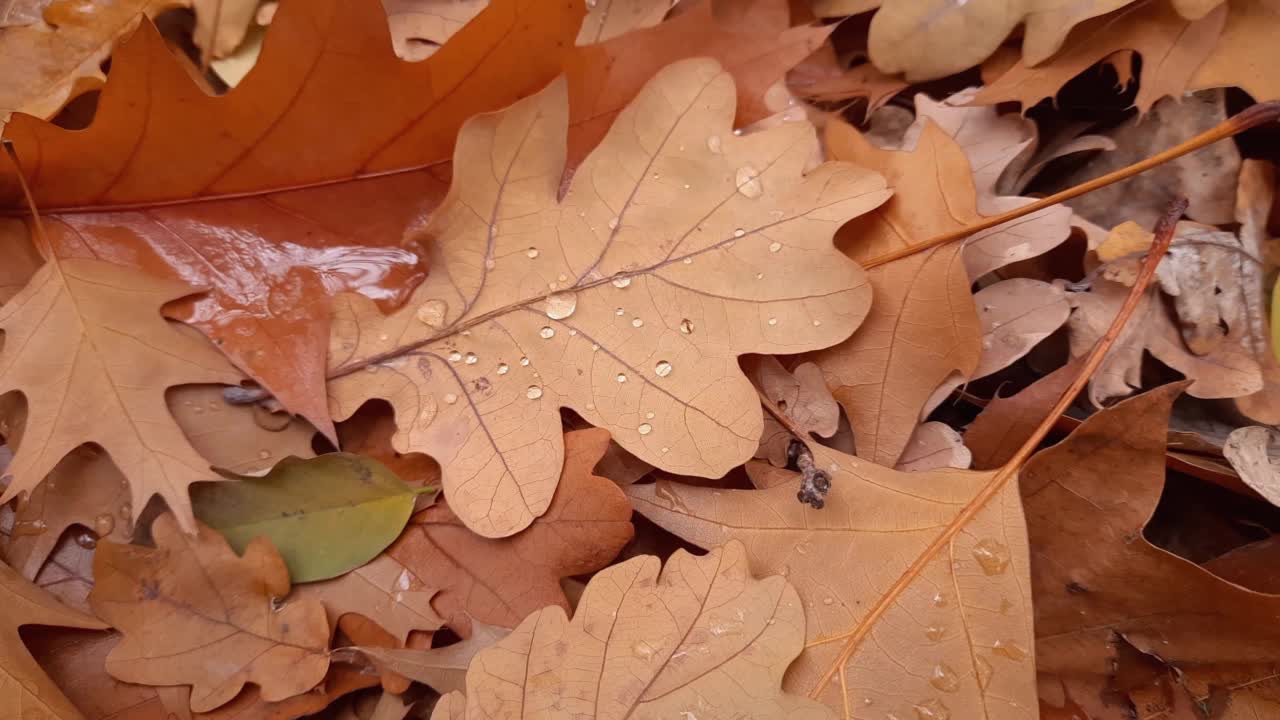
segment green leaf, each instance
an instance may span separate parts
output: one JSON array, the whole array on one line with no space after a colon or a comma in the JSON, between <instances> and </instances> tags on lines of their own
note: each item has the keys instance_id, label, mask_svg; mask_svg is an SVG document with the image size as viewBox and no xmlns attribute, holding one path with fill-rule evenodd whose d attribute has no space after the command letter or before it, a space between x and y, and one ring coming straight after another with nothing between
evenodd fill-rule
<instances>
[{"instance_id":1,"label":"green leaf","mask_svg":"<svg viewBox=\"0 0 1280 720\"><path fill-rule=\"evenodd\" d=\"M263 477L242 476L220 470L223 475L238 482L197 483L191 492L196 518L222 533L239 554L254 537L268 536L284 558L293 583L316 581L339 576L373 559L400 535L412 512L417 495L435 488L418 488L405 483L387 467L370 458L348 453L332 453L309 459L285 458Z\"/></svg>"}]
</instances>

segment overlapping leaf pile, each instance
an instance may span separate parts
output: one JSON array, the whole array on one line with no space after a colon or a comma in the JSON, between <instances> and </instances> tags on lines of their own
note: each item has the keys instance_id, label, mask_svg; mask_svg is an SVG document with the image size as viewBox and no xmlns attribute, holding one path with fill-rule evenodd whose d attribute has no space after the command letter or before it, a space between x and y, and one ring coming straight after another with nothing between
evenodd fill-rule
<instances>
[{"instance_id":1,"label":"overlapping leaf pile","mask_svg":"<svg viewBox=\"0 0 1280 720\"><path fill-rule=\"evenodd\" d=\"M1143 176L1142 192L1032 202L1201 131L1243 106L1280 97L1270 38L1280 19L1265 0L1054 3L731 0L384 0L206 0L91 4L18 0L0 7L0 109L8 156L0 166L0 507L0 718L684 718L1245 718L1276 714L1279 488L1273 425L1280 423L1280 354L1271 295L1280 264L1271 236L1276 184L1267 132L1172 161ZM1162 236L1149 227L1181 195L1192 202ZM1089 381L1066 415L1050 416L1061 396ZM1052 424L1067 438L1034 452Z\"/></svg>"}]
</instances>

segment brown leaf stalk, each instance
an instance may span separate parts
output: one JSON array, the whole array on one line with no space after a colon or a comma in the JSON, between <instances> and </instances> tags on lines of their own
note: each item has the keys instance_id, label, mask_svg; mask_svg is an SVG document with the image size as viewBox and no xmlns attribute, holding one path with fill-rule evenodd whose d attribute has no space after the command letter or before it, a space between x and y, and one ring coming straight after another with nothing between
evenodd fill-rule
<instances>
[{"instance_id":1,"label":"brown leaf stalk","mask_svg":"<svg viewBox=\"0 0 1280 720\"><path fill-rule=\"evenodd\" d=\"M811 690L808 697L816 699L846 663L881 616L894 605L908 586L923 570L987 504L1017 472L1051 430L1056 420L1069 406L1099 366L1133 314L1155 274L1156 268L1172 241L1176 223L1187 207L1186 199L1178 199L1172 203L1156 227L1155 240L1124 303L1107 331L1094 347L1079 374L1027 440L1007 463L996 472L988 483L902 575L854 629L844 636L847 640L840 654ZM1274 115L1280 108L1278 103L1267 117Z\"/></svg>"},{"instance_id":2,"label":"brown leaf stalk","mask_svg":"<svg viewBox=\"0 0 1280 720\"><path fill-rule=\"evenodd\" d=\"M919 243L871 259L863 265L868 269L889 263L1005 223L1139 174L1174 159L1245 131L1280 119L1280 102L1273 101L1256 104L1210 129L1173 147L1138 162L1010 211L990 217L978 223L938 235Z\"/></svg>"},{"instance_id":3,"label":"brown leaf stalk","mask_svg":"<svg viewBox=\"0 0 1280 720\"><path fill-rule=\"evenodd\" d=\"M12 140L3 137L0 142L16 170L16 175L32 217L34 226L34 238L37 251L47 260L52 259L52 247L45 231L41 217L23 171Z\"/></svg>"}]
</instances>

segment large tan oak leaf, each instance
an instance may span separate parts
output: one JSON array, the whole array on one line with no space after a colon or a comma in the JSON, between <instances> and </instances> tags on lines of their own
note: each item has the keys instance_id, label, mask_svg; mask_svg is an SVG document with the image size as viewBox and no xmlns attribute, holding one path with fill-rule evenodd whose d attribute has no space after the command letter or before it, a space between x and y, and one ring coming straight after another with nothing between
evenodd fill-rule
<instances>
[{"instance_id":1,"label":"large tan oak leaf","mask_svg":"<svg viewBox=\"0 0 1280 720\"><path fill-rule=\"evenodd\" d=\"M238 557L221 534L201 524L195 537L180 532L172 514L159 515L152 527L156 548L100 542L94 557L95 586L89 598L95 613L123 633L124 639L106 658L106 669L112 676L127 682L158 686L192 685L190 708L197 712L209 711L231 701L247 683L257 683L263 700L275 702L309 691L322 680L329 666L328 647L329 630L323 605L314 599L280 603L290 592L289 574L282 558L266 537L250 542L243 557Z\"/></svg>"},{"instance_id":2,"label":"large tan oak leaf","mask_svg":"<svg viewBox=\"0 0 1280 720\"><path fill-rule=\"evenodd\" d=\"M798 479L762 490L720 490L663 482L626 488L636 511L684 539L707 548L735 539L745 543L753 574L783 574L798 591L807 617L806 649L788 672L784 688L818 698L848 718L986 718L990 720L1028 719L1037 717L1028 550L1022 510L1016 486L997 473L947 470L901 473L821 447L813 447L815 463L832 474L831 491L821 511L795 501Z\"/></svg>"},{"instance_id":3,"label":"large tan oak leaf","mask_svg":"<svg viewBox=\"0 0 1280 720\"><path fill-rule=\"evenodd\" d=\"M831 238L839 225L887 199L883 177L846 163L829 163L803 174L817 142L810 124L796 123L742 136L733 135L734 80L713 60L689 60L664 68L619 116L606 137L578 168L563 200L557 200L565 154L566 85L562 80L505 111L471 119L459 137L451 192L423 232L432 239L431 274L404 309L384 317L367 298L350 294L339 299L330 354L330 407L336 417L347 417L369 398L386 398L397 412L396 450L429 454L441 463L449 506L470 528L488 537L506 536L523 529L547 509L557 485L563 453L559 408L570 407L645 462L682 474L716 477L753 456L763 427L756 393L737 364L745 353L796 353L827 346L846 338L866 314L871 295L861 269L834 249Z\"/></svg>"},{"instance_id":4,"label":"large tan oak leaf","mask_svg":"<svg viewBox=\"0 0 1280 720\"><path fill-rule=\"evenodd\" d=\"M208 465L185 436L166 405L165 392L174 385L202 383L237 384L240 379L214 347L199 337L178 332L160 314L161 305L194 293L192 287L95 260L50 261L38 270L26 287L0 309L0 394L20 390L27 400L26 420L17 452L5 473L13 478L0 499L1 504L36 487L72 449L91 442L103 447L128 481L134 521L154 494L162 496L185 530L195 529L187 488L191 483L211 479Z\"/></svg>"},{"instance_id":5,"label":"large tan oak leaf","mask_svg":"<svg viewBox=\"0 0 1280 720\"><path fill-rule=\"evenodd\" d=\"M780 576L757 580L750 574L742 544L731 543L700 558L678 550L659 573L660 561L652 556L638 557L602 571L589 582L571 622L560 607L549 607L527 617L513 633L473 659L466 676L466 695L450 692L433 712L433 720L521 718L738 718L744 720L817 720L833 717L823 706L780 690L784 672L800 650L806 619L796 591Z\"/></svg>"},{"instance_id":6,"label":"large tan oak leaf","mask_svg":"<svg viewBox=\"0 0 1280 720\"><path fill-rule=\"evenodd\" d=\"M106 629L106 624L65 606L46 591L31 584L6 564L0 562L0 622L0 716L9 720L79 720L82 716L31 656L19 634L19 627L26 625L39 625L97 629Z\"/></svg>"}]
</instances>

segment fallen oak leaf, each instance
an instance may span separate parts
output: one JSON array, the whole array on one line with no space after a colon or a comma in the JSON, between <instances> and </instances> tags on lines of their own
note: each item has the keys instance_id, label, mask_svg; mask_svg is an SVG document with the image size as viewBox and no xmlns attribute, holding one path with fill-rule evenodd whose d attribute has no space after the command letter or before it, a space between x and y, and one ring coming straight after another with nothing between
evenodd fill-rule
<instances>
[{"instance_id":1,"label":"fallen oak leaf","mask_svg":"<svg viewBox=\"0 0 1280 720\"><path fill-rule=\"evenodd\" d=\"M197 519L221 533L238 553L246 550L251 543L265 536L282 556L293 582L302 583L333 578L369 562L399 536L414 508L417 495L437 489L410 486L376 460L347 453L331 453L308 459L286 457L262 476L240 476L223 471L222 475L233 482L203 483L192 489L191 497Z\"/></svg>"},{"instance_id":2,"label":"fallen oak leaf","mask_svg":"<svg viewBox=\"0 0 1280 720\"><path fill-rule=\"evenodd\" d=\"M388 633L402 647L414 630L432 631L444 626L444 621L431 606L431 599L437 592L426 579L386 552L371 561L340 576L326 581L303 584L295 589L295 599L317 599L325 606L331 632L344 616L353 613L363 615Z\"/></svg>"},{"instance_id":3,"label":"fallen oak leaf","mask_svg":"<svg viewBox=\"0 0 1280 720\"><path fill-rule=\"evenodd\" d=\"M0 614L0 691L6 699L6 715L24 720L79 720L82 716L44 672L25 647L19 633L19 627L32 624L91 629L105 629L107 625L96 619L61 605L53 596L24 579L5 563L0 562L0 597L5 611Z\"/></svg>"},{"instance_id":4,"label":"fallen oak leaf","mask_svg":"<svg viewBox=\"0 0 1280 720\"><path fill-rule=\"evenodd\" d=\"M106 670L123 681L152 685L192 685L190 708L197 713L212 710L232 700L247 682L258 685L263 700L275 702L306 692L322 680L329 666L327 648L329 635L323 607L314 599L275 605L289 594L290 584L284 561L265 538L250 543L240 558L216 531L201 525L194 537L181 532L172 514L164 513L152 525L155 549L107 542L99 543L94 560L95 587L89 598L95 613L123 633L125 639L107 655Z\"/></svg>"},{"instance_id":5,"label":"fallen oak leaf","mask_svg":"<svg viewBox=\"0 0 1280 720\"><path fill-rule=\"evenodd\" d=\"M6 472L13 478L0 498L0 505L36 487L70 451L89 441L103 447L129 483L130 516L135 521L153 495L160 495L187 531L195 528L187 493L189 484L209 478L208 465L186 438L165 405L165 391L173 385L195 383L237 384L239 376L205 340L182 334L169 325L158 312L164 303L192 294L192 287L95 260L48 261L17 296L0 308L0 328L6 335L0 354L0 394L18 389L28 400L21 444Z\"/></svg>"},{"instance_id":6,"label":"fallen oak leaf","mask_svg":"<svg viewBox=\"0 0 1280 720\"><path fill-rule=\"evenodd\" d=\"M974 469L995 469L1009 461L1033 433L1043 417L1077 377L1084 362L1084 357L1077 357L1012 396L1005 397L997 395L990 400L964 433L964 443L971 450Z\"/></svg>"},{"instance_id":7,"label":"fallen oak leaf","mask_svg":"<svg viewBox=\"0 0 1280 720\"><path fill-rule=\"evenodd\" d=\"M83 445L67 455L15 510L17 526L30 529L26 533L15 533L5 547L6 558L26 577L34 579L65 530L73 525L81 525L90 541L106 538L116 542L129 542L134 530L129 484L104 451ZM166 395L167 408L194 449L208 464L248 474L271 466L273 453L311 457L310 442L315 430L302 421L288 419L286 427L274 432L261 428L254 420L253 408L226 404L222 397L222 386L183 385L172 389ZM210 469L202 474L205 481L218 478Z\"/></svg>"},{"instance_id":8,"label":"fallen oak leaf","mask_svg":"<svg viewBox=\"0 0 1280 720\"><path fill-rule=\"evenodd\" d=\"M627 488L637 511L684 539L706 547L734 538L748 542L754 571L786 571L809 611L809 633L805 651L788 675L787 688L801 689L852 716L851 708L869 705L893 714L986 716L1004 718L1033 717L1035 704L1028 557L1017 488L1009 481L1101 361L1131 315L1173 235L1174 222L1186 205L1172 206L1159 231L1159 240L1123 309L1066 393L1008 463L993 472L938 471L902 474L819 446L810 446L814 464L832 474L825 511L789 501L794 489L780 485L763 491L708 490L665 483ZM867 552L893 561L869 565L861 561ZM854 543L865 552L849 552Z\"/></svg>"},{"instance_id":9,"label":"fallen oak leaf","mask_svg":"<svg viewBox=\"0 0 1280 720\"><path fill-rule=\"evenodd\" d=\"M1167 95L1178 97L1191 87L1197 71L1219 42L1228 16L1227 2L1194 20L1178 14L1168 2L1141 2L1079 25L1067 38L1061 50L1048 60L1033 67L1028 62L1018 63L980 90L973 100L975 104L989 105L1010 101L1019 102L1025 111L1044 98L1053 97L1065 83L1094 64L1114 55L1119 50L1134 50L1145 58L1134 105L1144 113L1158 100Z\"/></svg>"},{"instance_id":10,"label":"fallen oak leaf","mask_svg":"<svg viewBox=\"0 0 1280 720\"><path fill-rule=\"evenodd\" d=\"M491 539L476 535L455 515L447 499L417 514L387 554L440 590L432 599L433 607L451 628L464 637L470 636L472 620L503 627L514 627L526 614L550 605L569 608L560 583L561 578L590 573L605 567L632 538L631 508L622 492L609 480L592 474L592 469L605 452L610 433L594 428L565 434L565 461L560 484L547 511L523 532L509 538Z\"/></svg>"},{"instance_id":11,"label":"fallen oak leaf","mask_svg":"<svg viewBox=\"0 0 1280 720\"><path fill-rule=\"evenodd\" d=\"M1280 100L1280 86L1270 68L1275 66L1276 48L1266 41L1280 22L1280 10L1267 0L1228 0L1226 22L1217 42L1191 78L1189 89L1195 90L1222 87L1240 87L1257 101Z\"/></svg>"},{"instance_id":12,"label":"fallen oak leaf","mask_svg":"<svg viewBox=\"0 0 1280 720\"><path fill-rule=\"evenodd\" d=\"M775 718L823 718L833 716L818 704L780 689L783 672L800 651L806 616L794 589L782 577L752 578L741 543L732 542L699 558L678 550L661 570L657 557L641 556L601 571L589 584L571 622L560 607L546 608L528 617L507 638L476 656L466 676L466 697L454 692L433 712L432 719L521 716L530 708L545 708L582 718L611 717L657 718L702 713L712 717Z\"/></svg>"},{"instance_id":13,"label":"fallen oak leaf","mask_svg":"<svg viewBox=\"0 0 1280 720\"><path fill-rule=\"evenodd\" d=\"M251 377L333 440L334 432L323 395L329 294L362 289L394 304L423 276L416 255L400 246L404 229L444 191L430 169L448 158L460 123L477 111L496 109L546 84L561 68L558 44L571 40L582 10L574 4L497 0L438 57L419 64L400 61L391 50L385 16L376 0L288 2L276 16L256 69L228 96L210 96L195 84L148 21L113 56L112 78L103 91L92 125L73 132L18 114L5 129L20 157L31 159L30 182L36 205L45 211L56 255L106 258L215 289L207 299L173 308L174 317L194 323ZM24 209L15 171L0 174L0 198L11 208ZM359 84L364 102L353 106L332 90ZM347 132L337 132L314 117L340 117Z\"/></svg>"},{"instance_id":14,"label":"fallen oak leaf","mask_svg":"<svg viewBox=\"0 0 1280 720\"><path fill-rule=\"evenodd\" d=\"M1250 664L1274 663L1280 643L1272 618L1280 611L1280 596L1253 592L1226 582L1195 564L1151 544L1142 534L1164 487L1166 435L1170 406L1186 386L1185 382L1164 386L1100 411L1083 422L1065 441L1034 456L1022 473L1021 483L1033 553L1032 589L1036 597L1037 656L1040 667L1047 672L1108 675L1116 652L1112 637L1118 635L1134 647L1177 668L1247 669Z\"/></svg>"},{"instance_id":15,"label":"fallen oak leaf","mask_svg":"<svg viewBox=\"0 0 1280 720\"><path fill-rule=\"evenodd\" d=\"M588 422L609 429L618 443L647 463L686 474L718 476L750 456L758 445L761 423L755 394L736 363L740 354L812 350L844 339L862 318L869 300L860 269L837 252L828 239L839 223L880 203L887 195L879 175L849 165L830 163L802 176L816 141L808 124L794 123L751 135L732 135L733 81L713 60L690 60L660 71L615 123L609 135L577 170L563 201L557 201L565 149L566 87L562 81L502 112L470 120L458 141L454 187L424 232L434 238L433 272L405 309L383 317L365 297L344 295L336 312L329 389L334 417L347 417L369 398L388 398L397 412L396 450L425 452L440 461L449 506L476 532L496 538L522 530L546 509L554 492L560 465L560 406L570 407ZM760 282L766 272L796 278L794 285Z\"/></svg>"},{"instance_id":16,"label":"fallen oak leaf","mask_svg":"<svg viewBox=\"0 0 1280 720\"><path fill-rule=\"evenodd\" d=\"M101 65L111 54L116 43L133 32L143 15L153 17L168 9L189 6L189 0L117 0L113 2L85 4L69 0L60 0L47 4L36 13L32 23L16 27L7 27L0 31L0 67L7 69L0 86L0 128L9 112L21 112L43 118L53 117L65 104L80 94L101 86L106 79Z\"/></svg>"},{"instance_id":17,"label":"fallen oak leaf","mask_svg":"<svg viewBox=\"0 0 1280 720\"><path fill-rule=\"evenodd\" d=\"M1280 471L1272 461L1269 447L1275 440L1272 428L1258 426L1241 427L1231 433L1222 449L1223 454L1245 483L1273 505L1280 506Z\"/></svg>"},{"instance_id":18,"label":"fallen oak leaf","mask_svg":"<svg viewBox=\"0 0 1280 720\"><path fill-rule=\"evenodd\" d=\"M382 671L390 671L427 685L440 694L464 690L467 669L476 654L495 645L511 633L509 629L473 621L471 634L468 638L447 646L428 649L395 649L378 647L354 646L342 650L343 654L350 652L364 656Z\"/></svg>"},{"instance_id":19,"label":"fallen oak leaf","mask_svg":"<svg viewBox=\"0 0 1280 720\"><path fill-rule=\"evenodd\" d=\"M961 437L954 429L942 422L930 421L918 425L894 469L906 472L921 472L944 468L966 469L971 465L971 452L965 446Z\"/></svg>"},{"instance_id":20,"label":"fallen oak leaf","mask_svg":"<svg viewBox=\"0 0 1280 720\"><path fill-rule=\"evenodd\" d=\"M1068 321L1071 309L1065 292L1059 286L1027 278L1011 278L988 286L977 292L974 297L983 331L982 354L971 379L986 377L1009 366L1025 355L1042 340L1056 331Z\"/></svg>"}]
</instances>

